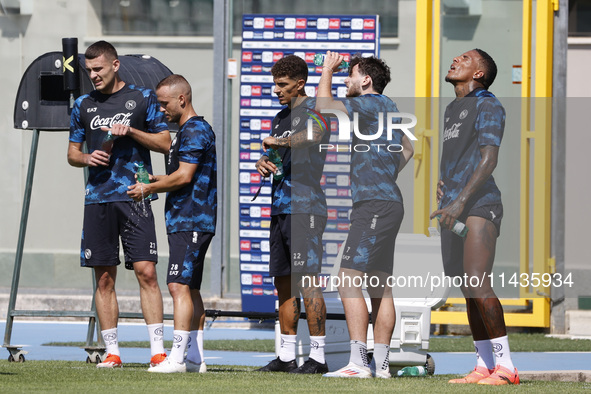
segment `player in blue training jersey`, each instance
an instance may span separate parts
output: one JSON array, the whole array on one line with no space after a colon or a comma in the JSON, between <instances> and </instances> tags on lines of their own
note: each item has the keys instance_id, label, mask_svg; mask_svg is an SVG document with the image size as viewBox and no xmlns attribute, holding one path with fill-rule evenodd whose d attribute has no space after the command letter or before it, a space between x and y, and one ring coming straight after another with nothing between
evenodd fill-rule
<instances>
[{"instance_id":1,"label":"player in blue training jersey","mask_svg":"<svg viewBox=\"0 0 591 394\"><path fill-rule=\"evenodd\" d=\"M385 126L387 122L383 117L399 111L394 102L382 94L390 79L390 69L382 60L374 57L352 59L349 68L349 75L345 80L348 98L342 101L332 99L332 73L337 71L343 59L339 54L329 51L326 55L318 88L317 109L330 109L342 111L355 121L357 131L352 135L350 177L353 205L350 219L351 223L347 239L342 246L342 256L339 274L341 281L339 291L344 309L351 342L350 363L339 370L323 375L328 377L389 378L389 347L395 324L395 312L392 290L386 279L393 273L394 244L404 215L401 193L396 183L398 174L411 158L414 151L409 139L400 129L393 129L390 141ZM365 274L380 281L369 280L367 290L371 300L374 343L375 372L371 370L367 355L368 310L360 285L354 286ZM392 122L400 122L400 118L393 118Z\"/></svg>"},{"instance_id":2,"label":"player in blue training jersey","mask_svg":"<svg viewBox=\"0 0 591 394\"><path fill-rule=\"evenodd\" d=\"M96 280L95 303L104 341L106 345L107 357L97 367L121 367L121 362L117 336L118 304L115 289L115 283L119 258L119 237L123 244L126 268L133 269L139 282L142 311L149 330L152 357L151 364L159 364L166 356L163 345L163 313L162 298L156 275L157 251L154 221L149 198L137 204L126 195L127 187L135 183L135 166L142 162L151 171L150 150L166 153L170 144L170 135L155 95L151 90L126 84L118 74L120 64L116 50L110 43L101 40L89 46L85 53L86 68L96 90L77 99L72 110L68 154L68 164L77 167L89 167L89 175L86 188L81 255L81 266L94 268ZM108 131L114 137L114 141L104 141ZM82 151L85 143L88 153Z\"/></svg>"},{"instance_id":3,"label":"player in blue training jersey","mask_svg":"<svg viewBox=\"0 0 591 394\"><path fill-rule=\"evenodd\" d=\"M318 144L328 142L330 136L325 125L321 127L314 122L312 139L307 138L307 121L313 113L314 101L306 96L304 89L308 74L307 62L294 55L289 55L279 60L273 67L271 71L275 85L274 92L285 108L279 112L272 122L272 135L263 139L263 146L266 152L271 148L278 151L282 159L283 177L273 180L270 237L270 253L269 274L273 277L279 300L279 318L281 333L281 346L278 357L258 371L279 371L305 374L328 372L324 354L326 309L321 287L306 286L303 279L310 279L320 273L323 253L322 237L327 221L326 200L320 184L326 153L318 150ZM298 367L295 361L297 326L300 314L300 292L303 297L310 336L311 349L308 360ZM263 177L272 176L278 168L269 160L268 154L264 154L256 163L256 169ZM312 280L305 283L319 283Z\"/></svg>"},{"instance_id":4,"label":"player in blue training jersey","mask_svg":"<svg viewBox=\"0 0 591 394\"><path fill-rule=\"evenodd\" d=\"M489 275L492 271L497 239L503 214L501 195L492 176L498 160L498 153L505 126L505 110L495 96L487 90L496 77L497 69L495 62L487 53L479 49L474 49L454 58L445 80L454 86L456 98L446 109L444 118L443 145L437 195L439 209L431 214L431 219L440 214L442 255L446 276L479 277L479 286L473 287L469 279L463 284L462 291L466 301L468 318L477 355L477 364L474 370L464 378L450 380L450 383L473 383L493 385L519 384L518 373L512 362L506 331L502 306L492 288ZM464 239L450 230L456 219L467 224L469 231Z\"/></svg>"},{"instance_id":5,"label":"player in blue training jersey","mask_svg":"<svg viewBox=\"0 0 591 394\"><path fill-rule=\"evenodd\" d=\"M192 96L191 87L184 77L174 74L160 81L156 89L157 97L168 121L178 123L180 128L171 144L167 167L167 175L152 176L149 184L137 183L129 188L128 194L136 201L141 201L143 195L167 192L165 213L170 255L167 280L168 287L174 303L174 328L172 349L167 359L163 362L150 368L149 372L171 373L178 372L207 372L203 356L203 330L205 318L205 311L200 291L206 252L215 232L217 208L217 177L215 135L211 127L202 117L197 115L192 105ZM188 355L185 361L185 349Z\"/></svg>"}]
</instances>

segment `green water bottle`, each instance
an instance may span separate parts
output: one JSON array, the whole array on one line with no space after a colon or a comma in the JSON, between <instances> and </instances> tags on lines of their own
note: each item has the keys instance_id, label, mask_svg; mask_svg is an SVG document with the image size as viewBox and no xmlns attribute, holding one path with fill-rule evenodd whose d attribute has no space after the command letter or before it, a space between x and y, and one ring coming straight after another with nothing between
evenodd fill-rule
<instances>
[{"instance_id":1,"label":"green water bottle","mask_svg":"<svg viewBox=\"0 0 591 394\"><path fill-rule=\"evenodd\" d=\"M314 57L313 63L317 66L322 66L324 63L324 61L326 54L317 53ZM350 63L343 60L339 66L339 70L344 70L348 69Z\"/></svg>"},{"instance_id":2,"label":"green water bottle","mask_svg":"<svg viewBox=\"0 0 591 394\"><path fill-rule=\"evenodd\" d=\"M112 134L110 129L105 136L102 143L101 148L103 151L110 155L111 154L114 142L114 138Z\"/></svg>"},{"instance_id":3,"label":"green water bottle","mask_svg":"<svg viewBox=\"0 0 591 394\"><path fill-rule=\"evenodd\" d=\"M468 227L463 223L459 221L456 219L450 231L451 231L455 234L461 237L465 237L468 231ZM441 218L441 215L435 215L438 220Z\"/></svg>"},{"instance_id":4,"label":"green water bottle","mask_svg":"<svg viewBox=\"0 0 591 394\"><path fill-rule=\"evenodd\" d=\"M268 156L271 162L277 167L277 171L273 174L273 179L278 181L279 180L283 178L283 168L282 159L278 151L274 149L270 148L266 151L268 152Z\"/></svg>"},{"instance_id":5,"label":"green water bottle","mask_svg":"<svg viewBox=\"0 0 591 394\"><path fill-rule=\"evenodd\" d=\"M426 376L427 374L426 368L422 366L408 366L410 367L405 367L401 369L396 374L400 377L411 376Z\"/></svg>"},{"instance_id":6,"label":"green water bottle","mask_svg":"<svg viewBox=\"0 0 591 394\"><path fill-rule=\"evenodd\" d=\"M145 163L141 162L137 165L137 181L141 183L148 184L150 183L148 171L145 169L144 164ZM143 198L151 198L151 194Z\"/></svg>"}]
</instances>

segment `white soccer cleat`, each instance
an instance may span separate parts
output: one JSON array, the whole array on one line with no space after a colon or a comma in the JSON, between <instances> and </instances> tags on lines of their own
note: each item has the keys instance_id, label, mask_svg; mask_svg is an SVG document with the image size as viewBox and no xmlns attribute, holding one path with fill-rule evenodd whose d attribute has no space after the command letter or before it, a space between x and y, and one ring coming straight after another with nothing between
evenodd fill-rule
<instances>
[{"instance_id":1,"label":"white soccer cleat","mask_svg":"<svg viewBox=\"0 0 591 394\"><path fill-rule=\"evenodd\" d=\"M171 360L167 357L166 359L157 365L153 366L148 369L148 372L161 373L184 373L187 371L185 363L179 363Z\"/></svg>"},{"instance_id":2,"label":"white soccer cleat","mask_svg":"<svg viewBox=\"0 0 591 394\"><path fill-rule=\"evenodd\" d=\"M197 363L191 361L187 359L185 362L186 366L186 371L189 372L205 373L207 372L207 368L205 362Z\"/></svg>"},{"instance_id":3,"label":"white soccer cleat","mask_svg":"<svg viewBox=\"0 0 591 394\"><path fill-rule=\"evenodd\" d=\"M354 378L371 378L372 374L370 368L362 366L357 365L351 362L348 365L336 371L327 373L321 376L326 377Z\"/></svg>"},{"instance_id":4,"label":"white soccer cleat","mask_svg":"<svg viewBox=\"0 0 591 394\"><path fill-rule=\"evenodd\" d=\"M376 370L374 375L376 378L380 378L387 379L391 378L391 374L389 370Z\"/></svg>"}]
</instances>

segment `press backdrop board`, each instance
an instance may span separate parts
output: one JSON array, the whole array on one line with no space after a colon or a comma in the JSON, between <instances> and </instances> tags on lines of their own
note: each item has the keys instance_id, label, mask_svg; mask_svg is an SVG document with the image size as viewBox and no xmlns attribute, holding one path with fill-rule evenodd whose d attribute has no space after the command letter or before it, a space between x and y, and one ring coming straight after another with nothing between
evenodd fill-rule
<instances>
[{"instance_id":1,"label":"press backdrop board","mask_svg":"<svg viewBox=\"0 0 591 394\"><path fill-rule=\"evenodd\" d=\"M379 19L377 15L366 16L362 15L278 15L248 14L243 16L240 99L239 219L240 261L242 306L243 311L274 312L277 298L273 280L269 275L269 231L271 219L271 186L268 180L257 199L252 201L254 195L261 185L262 180L255 168L255 164L262 154L262 139L270 135L272 120L282 107L273 92L273 81L270 71L274 63L286 55L294 54L304 59L310 68L306 89L307 96L315 97L322 68L313 64L315 53L324 53L328 50L344 54L347 61L356 54L363 56L379 55ZM335 263L339 248L348 233L351 204L349 184L349 153L328 151L322 182L328 202L328 220L323 239L323 273L329 272ZM333 94L344 98L346 90L344 83L346 71L333 75ZM332 121L331 126L333 134L337 124Z\"/></svg>"}]
</instances>

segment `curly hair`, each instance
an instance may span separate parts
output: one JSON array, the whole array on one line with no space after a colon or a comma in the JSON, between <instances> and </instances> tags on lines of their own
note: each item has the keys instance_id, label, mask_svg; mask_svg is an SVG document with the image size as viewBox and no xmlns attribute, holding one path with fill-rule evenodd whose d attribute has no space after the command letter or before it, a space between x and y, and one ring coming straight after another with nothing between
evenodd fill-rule
<instances>
[{"instance_id":1,"label":"curly hair","mask_svg":"<svg viewBox=\"0 0 591 394\"><path fill-rule=\"evenodd\" d=\"M302 79L306 82L308 77L308 67L305 61L299 57L295 55L288 55L278 60L273 66L271 70L272 76L275 78L287 77L297 81L297 80Z\"/></svg>"},{"instance_id":2,"label":"curly hair","mask_svg":"<svg viewBox=\"0 0 591 394\"><path fill-rule=\"evenodd\" d=\"M374 90L381 94L382 94L386 86L391 80L390 73L390 69L383 60L373 56L369 57L354 56L350 62L348 71L350 76L355 65L359 65L359 72L363 75L367 75L371 77Z\"/></svg>"}]
</instances>

